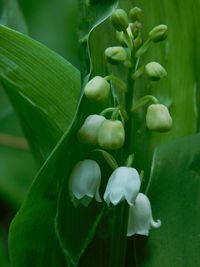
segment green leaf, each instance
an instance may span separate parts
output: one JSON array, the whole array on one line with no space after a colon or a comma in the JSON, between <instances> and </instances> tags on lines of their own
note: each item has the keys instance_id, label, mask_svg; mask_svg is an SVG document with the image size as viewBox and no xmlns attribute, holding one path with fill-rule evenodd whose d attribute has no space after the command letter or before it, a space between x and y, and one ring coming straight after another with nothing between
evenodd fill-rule
<instances>
[{"instance_id":1,"label":"green leaf","mask_svg":"<svg viewBox=\"0 0 200 267\"><path fill-rule=\"evenodd\" d=\"M79 71L61 57L42 45L31 39L19 33L2 26L0 26L0 80L4 83L6 91L10 98L21 119L24 129L33 150L41 160L44 160L49 154L63 133L68 127L72 120L75 111L77 107L78 100L80 93L80 78Z\"/></svg>"},{"instance_id":2,"label":"green leaf","mask_svg":"<svg viewBox=\"0 0 200 267\"><path fill-rule=\"evenodd\" d=\"M162 267L179 266L183 267L190 266L200 266L199 252L200 248L199 235L199 229L200 211L198 205L200 198L200 133L189 137L160 146L156 149L153 162L149 186L147 191L152 205L154 219L160 218L162 222L161 228L151 231L146 244L142 241L138 242L137 253L144 256L144 249L146 246L147 256L143 261L140 257L140 266L148 267L149 266L164 266Z\"/></svg>"}]
</instances>

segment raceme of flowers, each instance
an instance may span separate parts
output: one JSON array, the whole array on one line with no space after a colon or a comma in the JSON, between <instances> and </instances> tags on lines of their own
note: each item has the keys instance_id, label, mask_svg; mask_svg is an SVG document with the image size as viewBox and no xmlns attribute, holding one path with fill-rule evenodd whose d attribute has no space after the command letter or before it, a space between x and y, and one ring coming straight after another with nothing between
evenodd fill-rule
<instances>
[{"instance_id":1,"label":"raceme of flowers","mask_svg":"<svg viewBox=\"0 0 200 267\"><path fill-rule=\"evenodd\" d=\"M85 159L77 163L72 169L69 179L69 189L72 201L75 207L80 204L87 207L94 199L98 202L104 201L109 205L117 205L123 201L125 201L129 207L129 219L128 224L127 237L135 234L148 235L150 228L157 228L161 226L161 220L154 221L150 202L147 196L140 192L141 182L141 178L137 170L132 167L133 163L133 157L128 156L130 160L126 160L124 166L116 167L108 180L103 196L100 196L99 190L101 185L101 168L97 162L91 159ZM145 105L149 104L146 115L146 126L150 131L165 132L169 131L172 126L172 119L167 107L159 102L153 95L145 95L134 103L130 110L123 109L119 103L112 107L108 107L99 114L92 114L87 117L78 131L77 136L79 142L86 145L92 145L106 152L108 156L113 157L110 153L119 149L123 149L126 135L125 128L125 124L127 120L126 114L130 114ZM142 24L140 23L142 11L139 7L135 7L130 10L129 17L123 9L116 9L111 16L110 19L112 25L116 31L116 36L120 45L106 48L105 54L108 64L115 65L123 64L125 68L132 70L131 78L135 81L142 75L146 75L149 80L155 82L164 78L167 74L166 70L157 62L151 62L139 67L139 62L140 58L148 49L151 43L161 42L167 38L167 25L159 25L152 29L149 33L148 39L143 43L141 37ZM125 96L128 89L126 84L118 77L112 74L105 77L96 76L89 80L84 89L84 93L88 101L88 105L91 101L105 104L112 95L113 83L116 83Z\"/></svg>"}]
</instances>

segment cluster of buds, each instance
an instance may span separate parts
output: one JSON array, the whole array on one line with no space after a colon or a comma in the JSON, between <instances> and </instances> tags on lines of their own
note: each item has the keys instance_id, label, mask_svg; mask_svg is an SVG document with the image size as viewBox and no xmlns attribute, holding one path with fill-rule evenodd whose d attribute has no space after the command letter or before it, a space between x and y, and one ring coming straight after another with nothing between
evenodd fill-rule
<instances>
[{"instance_id":1,"label":"cluster of buds","mask_svg":"<svg viewBox=\"0 0 200 267\"><path fill-rule=\"evenodd\" d=\"M125 139L125 133L123 123L119 120L109 120L104 117L105 116L98 115L94 114L96 115L92 115L88 116L82 126L79 130L77 134L78 138L81 143L84 143L94 145L98 145L102 148L110 150L115 150L120 148L123 146Z\"/></svg>"},{"instance_id":2,"label":"cluster of buds","mask_svg":"<svg viewBox=\"0 0 200 267\"><path fill-rule=\"evenodd\" d=\"M147 196L140 192L141 182L141 178L137 170L132 167L133 158L130 154L125 164L121 167L115 166L114 170L108 180L104 193L100 197L101 187L101 169L98 163L94 160L88 159L78 162L73 168L69 178L69 188L71 199L75 206L81 204L87 207L94 198L98 202L102 202L102 198L108 205L117 205L123 201L127 203L129 210L129 218L128 222L127 237L135 234L148 235L150 228L157 228L161 226L161 220L154 221L150 202ZM138 68L140 57L148 50L150 43L155 43L163 41L167 38L167 25L161 25L157 26L150 31L147 39L143 44L141 38L142 22L141 24L142 9L135 7L130 10L128 15L123 9L116 9L112 14L110 18L111 23L116 31L116 35L120 45L109 47L105 49L105 57L108 63L113 65L124 64L124 66L131 69L132 79L136 81L142 74L146 75L150 82L155 82L164 78L168 74L163 66L157 62L152 61ZM124 125L127 119L125 115L131 111L121 110L120 102L114 107L106 108L99 114L92 114L87 117L80 128L77 133L77 137L80 143L90 145L96 146L107 155L113 156L106 151L119 150L124 146L125 138L125 130ZM152 101L154 103L148 106L146 116L146 126L152 131L165 132L170 130L172 126L172 120L167 107L162 104L153 96L147 95L138 100L132 107L132 112ZM122 90L125 96L127 89L126 84L113 74L105 77L96 76L89 80L84 89L85 97L90 101L107 104L110 94L113 89L113 85L110 81L115 82ZM107 113L113 112L109 120Z\"/></svg>"}]
</instances>

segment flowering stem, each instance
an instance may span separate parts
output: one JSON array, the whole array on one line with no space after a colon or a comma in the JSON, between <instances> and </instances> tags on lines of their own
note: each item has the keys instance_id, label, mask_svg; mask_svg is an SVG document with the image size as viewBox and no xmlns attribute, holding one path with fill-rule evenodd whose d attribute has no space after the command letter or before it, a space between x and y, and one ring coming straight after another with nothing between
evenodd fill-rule
<instances>
[{"instance_id":1,"label":"flowering stem","mask_svg":"<svg viewBox=\"0 0 200 267\"><path fill-rule=\"evenodd\" d=\"M113 75L109 75L109 76L104 77L107 81L111 81L110 80L116 83L123 91L123 92L127 92L127 88L125 83L120 79L117 77Z\"/></svg>"},{"instance_id":2,"label":"flowering stem","mask_svg":"<svg viewBox=\"0 0 200 267\"><path fill-rule=\"evenodd\" d=\"M114 213L113 220L113 229L112 238L111 243L112 241L111 255L109 265L109 267L120 267L125 266L126 252L126 238L128 219L128 206L126 202L127 201L124 201L117 206L113 208Z\"/></svg>"},{"instance_id":3,"label":"flowering stem","mask_svg":"<svg viewBox=\"0 0 200 267\"><path fill-rule=\"evenodd\" d=\"M138 109L144 106L149 102L153 102L154 104L158 104L159 102L157 98L151 95L147 95L141 98L132 106L131 111L134 112Z\"/></svg>"},{"instance_id":4,"label":"flowering stem","mask_svg":"<svg viewBox=\"0 0 200 267\"><path fill-rule=\"evenodd\" d=\"M114 107L110 107L105 109L100 113L101 116L105 116L106 114L111 113L117 109Z\"/></svg>"}]
</instances>

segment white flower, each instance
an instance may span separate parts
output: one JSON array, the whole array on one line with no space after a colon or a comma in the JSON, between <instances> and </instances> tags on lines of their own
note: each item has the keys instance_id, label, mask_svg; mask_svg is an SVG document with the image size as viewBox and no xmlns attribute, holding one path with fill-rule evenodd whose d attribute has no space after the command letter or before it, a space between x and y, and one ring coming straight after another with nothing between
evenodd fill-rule
<instances>
[{"instance_id":1,"label":"white flower","mask_svg":"<svg viewBox=\"0 0 200 267\"><path fill-rule=\"evenodd\" d=\"M151 207L150 202L146 195L139 193L136 198L135 205L129 208L129 218L128 225L127 236L131 236L135 234L138 234L148 236L150 228L159 228L161 225L161 221L157 219L157 222L153 220Z\"/></svg>"},{"instance_id":2,"label":"white flower","mask_svg":"<svg viewBox=\"0 0 200 267\"><path fill-rule=\"evenodd\" d=\"M79 130L77 134L78 140L82 143L86 143L96 145L97 143L97 139L98 131L102 123L102 122L106 120L104 116L94 114L87 117L81 128Z\"/></svg>"},{"instance_id":3,"label":"white flower","mask_svg":"<svg viewBox=\"0 0 200 267\"><path fill-rule=\"evenodd\" d=\"M99 193L99 189L101 181L101 171L99 165L93 160L85 160L77 163L73 169L69 179L69 187L73 203L77 206L77 204L81 203L85 206L89 206L88 205L92 200L94 196L96 200L96 201L101 202L101 199Z\"/></svg>"},{"instance_id":4,"label":"white flower","mask_svg":"<svg viewBox=\"0 0 200 267\"><path fill-rule=\"evenodd\" d=\"M109 179L104 195L104 199L109 206L110 202L114 205L116 205L121 201L125 199L131 207L133 205L140 188L141 182L139 175L136 169L128 167L118 167L112 174Z\"/></svg>"}]
</instances>

